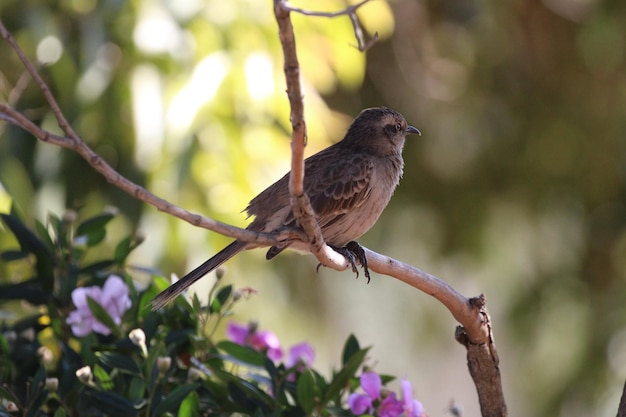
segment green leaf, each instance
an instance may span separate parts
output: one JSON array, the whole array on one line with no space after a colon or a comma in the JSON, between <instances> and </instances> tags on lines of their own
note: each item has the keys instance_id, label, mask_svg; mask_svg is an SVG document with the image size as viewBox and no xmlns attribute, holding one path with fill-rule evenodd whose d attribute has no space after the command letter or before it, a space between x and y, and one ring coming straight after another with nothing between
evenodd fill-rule
<instances>
[{"instance_id":1,"label":"green leaf","mask_svg":"<svg viewBox=\"0 0 626 417\"><path fill-rule=\"evenodd\" d=\"M365 348L353 353L340 371L332 379L324 395L324 404L332 400L338 401L340 397L342 389L346 386L351 378L353 378L364 360L369 348Z\"/></svg>"},{"instance_id":2,"label":"green leaf","mask_svg":"<svg viewBox=\"0 0 626 417\"><path fill-rule=\"evenodd\" d=\"M53 416L54 417L67 417L67 415L62 407L58 407Z\"/></svg>"},{"instance_id":3,"label":"green leaf","mask_svg":"<svg viewBox=\"0 0 626 417\"><path fill-rule=\"evenodd\" d=\"M0 300L25 300L35 305L47 304L51 294L43 289L41 280L35 278L30 280L13 284L0 286Z\"/></svg>"},{"instance_id":4,"label":"green leaf","mask_svg":"<svg viewBox=\"0 0 626 417\"><path fill-rule=\"evenodd\" d=\"M133 240L132 236L128 236L118 243L115 249L114 256L115 263L119 265L123 265L126 259L133 249L132 244Z\"/></svg>"},{"instance_id":5,"label":"green leaf","mask_svg":"<svg viewBox=\"0 0 626 417\"><path fill-rule=\"evenodd\" d=\"M93 372L95 379L98 384L100 388L106 391L111 391L114 387L113 381L108 373L100 366L97 363L93 368Z\"/></svg>"},{"instance_id":6,"label":"green leaf","mask_svg":"<svg viewBox=\"0 0 626 417\"><path fill-rule=\"evenodd\" d=\"M191 393L201 386L198 382L193 384L187 384L180 386L175 389L162 400L158 405L155 410L153 414L158 416L163 414L169 411L172 411L180 406L181 402Z\"/></svg>"},{"instance_id":7,"label":"green leaf","mask_svg":"<svg viewBox=\"0 0 626 417\"><path fill-rule=\"evenodd\" d=\"M113 260L104 260L102 261L98 261L92 264L86 266L80 269L78 273L88 275L93 275L101 272L105 270L116 264Z\"/></svg>"},{"instance_id":8,"label":"green leaf","mask_svg":"<svg viewBox=\"0 0 626 417\"><path fill-rule=\"evenodd\" d=\"M9 262L23 259L27 258L28 254L21 251L15 250L8 250L1 253L0 254L0 259L5 262Z\"/></svg>"},{"instance_id":9,"label":"green leaf","mask_svg":"<svg viewBox=\"0 0 626 417\"><path fill-rule=\"evenodd\" d=\"M232 285L227 285L219 290L217 294L214 298L211 303L211 312L215 313L219 313L224 305L228 300L232 293Z\"/></svg>"},{"instance_id":10,"label":"green leaf","mask_svg":"<svg viewBox=\"0 0 626 417\"><path fill-rule=\"evenodd\" d=\"M105 213L86 220L78 226L75 233L76 237L80 237L84 236L87 237L87 246L93 246L101 242L106 237L106 229L105 227L109 221L115 217L115 215L111 213Z\"/></svg>"},{"instance_id":11,"label":"green leaf","mask_svg":"<svg viewBox=\"0 0 626 417\"><path fill-rule=\"evenodd\" d=\"M106 351L102 352L95 352L96 357L104 364L121 372L137 376L142 376L142 371L138 364L132 359L128 356L115 352Z\"/></svg>"},{"instance_id":12,"label":"green leaf","mask_svg":"<svg viewBox=\"0 0 626 417\"><path fill-rule=\"evenodd\" d=\"M54 244L51 237L47 227L40 221L36 219L35 226L35 230L40 239L45 243L49 250L51 250L54 248Z\"/></svg>"},{"instance_id":13,"label":"green leaf","mask_svg":"<svg viewBox=\"0 0 626 417\"><path fill-rule=\"evenodd\" d=\"M200 403L198 395L195 391L189 394L181 403L178 412L178 417L199 417Z\"/></svg>"},{"instance_id":14,"label":"green leaf","mask_svg":"<svg viewBox=\"0 0 626 417\"><path fill-rule=\"evenodd\" d=\"M15 236L23 252L34 254L37 260L36 267L37 277L41 279L46 289L51 291L54 285L53 278L54 257L46 245L31 231L23 223L16 215L9 215L0 213L0 218Z\"/></svg>"},{"instance_id":15,"label":"green leaf","mask_svg":"<svg viewBox=\"0 0 626 417\"><path fill-rule=\"evenodd\" d=\"M297 397L298 403L307 415L311 414L316 405L317 401L320 397L320 393L317 386L313 372L309 371L304 371L299 377L297 381Z\"/></svg>"},{"instance_id":16,"label":"green leaf","mask_svg":"<svg viewBox=\"0 0 626 417\"><path fill-rule=\"evenodd\" d=\"M266 355L251 348L246 346L242 346L233 342L227 341L222 341L217 344L218 349L226 353L231 361L245 364L250 366L263 367L266 359Z\"/></svg>"},{"instance_id":17,"label":"green leaf","mask_svg":"<svg viewBox=\"0 0 626 417\"><path fill-rule=\"evenodd\" d=\"M266 408L274 404L275 400L258 387L243 379L224 371L215 370L215 375L221 379L227 382L228 395L231 397L234 403L247 409L248 412L254 410L258 407L262 407Z\"/></svg>"},{"instance_id":18,"label":"green leaf","mask_svg":"<svg viewBox=\"0 0 626 417\"><path fill-rule=\"evenodd\" d=\"M93 390L83 390L82 393L87 404L96 408L109 416L122 417L133 417L137 416L138 412L130 401L121 395L114 392L105 392Z\"/></svg>"},{"instance_id":19,"label":"green leaf","mask_svg":"<svg viewBox=\"0 0 626 417\"><path fill-rule=\"evenodd\" d=\"M127 397L132 401L135 402L143 400L146 392L146 384L144 379L140 377L136 376L131 379Z\"/></svg>"},{"instance_id":20,"label":"green leaf","mask_svg":"<svg viewBox=\"0 0 626 417\"><path fill-rule=\"evenodd\" d=\"M87 302L90 310L96 319L103 324L109 328L114 334L118 335L119 331L118 327L114 321L104 307L100 305L97 301L87 295Z\"/></svg>"},{"instance_id":21,"label":"green leaf","mask_svg":"<svg viewBox=\"0 0 626 417\"><path fill-rule=\"evenodd\" d=\"M354 335L350 334L344 345L342 357L342 364L345 365L354 354L360 350L360 346L358 341Z\"/></svg>"}]
</instances>

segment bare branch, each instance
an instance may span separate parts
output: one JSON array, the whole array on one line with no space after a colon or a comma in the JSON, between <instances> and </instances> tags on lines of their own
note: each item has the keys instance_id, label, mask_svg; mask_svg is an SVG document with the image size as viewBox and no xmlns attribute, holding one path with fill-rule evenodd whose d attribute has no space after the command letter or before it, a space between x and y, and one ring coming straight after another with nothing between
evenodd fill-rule
<instances>
[{"instance_id":1,"label":"bare branch","mask_svg":"<svg viewBox=\"0 0 626 417\"><path fill-rule=\"evenodd\" d=\"M291 5L286 1L279 1L283 4L281 7L287 11L299 13L307 16L324 17L332 18L344 15L349 15L353 14L362 6L369 2L371 0L362 0L362 1L354 5L349 6L342 10L337 12L323 12L311 11L295 7Z\"/></svg>"},{"instance_id":2,"label":"bare branch","mask_svg":"<svg viewBox=\"0 0 626 417\"><path fill-rule=\"evenodd\" d=\"M286 7L284 0L274 0L274 10L279 29L279 36L283 48L284 62L284 70L287 87L287 93L291 110L290 118L292 126L292 134L291 145L292 151L290 181L289 186L293 211L298 223L305 233L309 245L312 252L322 264L337 270L344 270L348 268L349 264L345 258L326 245L308 197L304 193L303 184L304 174L304 149L306 145L306 125L304 117L304 109L303 98L300 81L300 68L297 56L294 32L290 17L290 9Z\"/></svg>"},{"instance_id":3,"label":"bare branch","mask_svg":"<svg viewBox=\"0 0 626 417\"><path fill-rule=\"evenodd\" d=\"M13 49L28 72L35 81L38 86L43 93L54 114L61 129L71 138L76 140L80 140L78 136L70 125L65 117L47 85L43 80L35 67L26 56L13 37L0 20L0 33Z\"/></svg>"},{"instance_id":4,"label":"bare branch","mask_svg":"<svg viewBox=\"0 0 626 417\"><path fill-rule=\"evenodd\" d=\"M368 41L365 41L364 34L357 16L356 11L371 0L364 0L354 5L349 6L344 9L337 12L320 12L307 10L295 7L291 5L285 0L275 0L275 7L279 2L281 8L285 11L290 12L294 12L308 16L333 18L346 15L350 18L353 28L354 33L358 43L358 47L359 51L363 52L369 49L378 39L378 33L375 33L373 37Z\"/></svg>"},{"instance_id":5,"label":"bare branch","mask_svg":"<svg viewBox=\"0 0 626 417\"><path fill-rule=\"evenodd\" d=\"M623 387L622 394L618 408L617 417L626 417L626 381Z\"/></svg>"}]
</instances>

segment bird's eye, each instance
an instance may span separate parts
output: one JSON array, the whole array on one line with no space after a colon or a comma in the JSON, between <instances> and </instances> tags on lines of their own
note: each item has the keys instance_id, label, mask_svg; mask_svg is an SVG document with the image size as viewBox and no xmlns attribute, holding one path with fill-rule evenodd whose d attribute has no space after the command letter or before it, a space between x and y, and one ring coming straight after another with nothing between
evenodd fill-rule
<instances>
[{"instance_id":1,"label":"bird's eye","mask_svg":"<svg viewBox=\"0 0 626 417\"><path fill-rule=\"evenodd\" d=\"M402 127L401 123L397 123L395 126L395 130L398 132L400 132L402 128Z\"/></svg>"}]
</instances>

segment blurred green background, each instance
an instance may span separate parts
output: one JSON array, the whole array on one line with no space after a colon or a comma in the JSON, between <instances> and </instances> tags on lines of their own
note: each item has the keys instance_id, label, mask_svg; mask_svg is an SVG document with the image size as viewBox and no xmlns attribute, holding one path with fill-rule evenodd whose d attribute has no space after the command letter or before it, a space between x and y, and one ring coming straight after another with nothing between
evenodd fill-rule
<instances>
[{"instance_id":1,"label":"blurred green background","mask_svg":"<svg viewBox=\"0 0 626 417\"><path fill-rule=\"evenodd\" d=\"M409 263L442 278L467 295L487 294L511 416L615 416L626 369L626 2L593 0L461 1L374 0L358 12L365 31L382 37L367 54L359 54L348 17L333 19L293 16L302 70L310 154L340 139L350 121L364 107L386 105L403 113L424 135L409 139L405 149L406 172L398 191L376 227L360 241L370 248ZM290 123L282 69L282 56L270 0L2 0L0 18L41 71L75 130L120 173L181 207L244 227L246 201L288 171ZM307 340L314 344L322 371L338 363L341 344L352 331L364 345L374 345L371 356L377 371L409 378L430 416L444 416L451 399L465 408L464 416L479 415L474 388L466 370L464 349L453 341L454 319L435 300L387 277L375 275L369 285L347 272L315 271L315 259L287 253L266 264L263 251L253 251L228 262L227 281L259 289L260 293L246 304L237 320L255 319L276 332L285 345ZM72 207L85 216L101 212L106 205L118 207L123 215L114 223L113 243L135 228L147 237L132 259L134 265L160 267L164 274L184 274L230 240L157 212L112 187L74 153L41 143L3 121L0 125L0 211L7 212L14 201L31 221ZM5 41L0 43L0 97L48 130L59 131L50 110ZM293 2L308 9L335 11L345 6L340 0ZM16 244L0 229L1 248ZM138 285L150 278L136 271ZM1 266L0 279L9 279Z\"/></svg>"}]
</instances>

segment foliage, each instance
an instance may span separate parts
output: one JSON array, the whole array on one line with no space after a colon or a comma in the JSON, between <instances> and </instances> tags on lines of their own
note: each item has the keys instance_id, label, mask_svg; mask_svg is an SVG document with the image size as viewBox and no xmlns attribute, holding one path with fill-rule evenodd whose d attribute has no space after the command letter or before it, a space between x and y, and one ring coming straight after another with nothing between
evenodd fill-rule
<instances>
[{"instance_id":1,"label":"foliage","mask_svg":"<svg viewBox=\"0 0 626 417\"><path fill-rule=\"evenodd\" d=\"M365 408L352 406L347 399L359 386L359 375L364 365L369 348L361 348L354 335L348 338L343 349L341 365L327 378L313 368L314 350L306 343L293 346L285 358L277 337L271 332L260 330L255 323L246 325L230 322L227 331L228 340L221 340L214 335L223 318L231 316L237 303L254 293L250 288L236 289L218 280L211 291L208 306L201 306L197 297L180 297L168 308L156 312L149 309L149 302L168 282L158 275L145 290L136 289L125 260L139 242L130 235L120 241L111 253L103 253L101 245L114 214L104 213L82 221L73 213L60 218L51 214L46 224L37 222L33 231L26 226L18 213L1 214L2 222L13 235L18 247L3 251L0 255L7 265L23 264L16 269L33 278L0 286L0 301L14 300L37 307L34 312L11 324L3 323L0 338L0 417L15 413L24 417L85 415L96 416L208 416L231 415L267 416L344 415L363 414ZM378 379L377 394L369 400L371 414L373 403L393 403L395 408L385 416L395 417L404 412L404 403L396 399L395 393L380 393L381 381L393 379L376 375ZM90 252L98 252L102 259L88 262Z\"/></svg>"}]
</instances>

